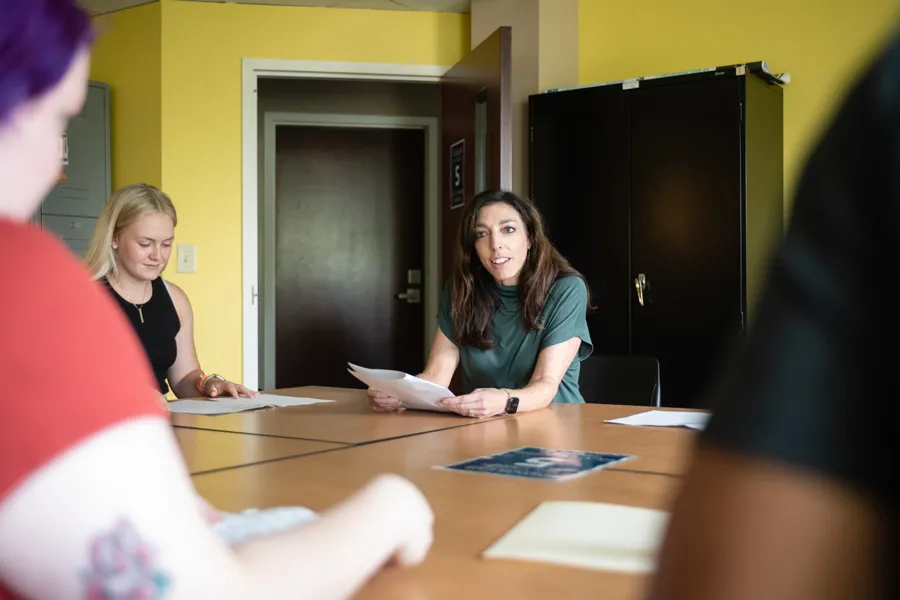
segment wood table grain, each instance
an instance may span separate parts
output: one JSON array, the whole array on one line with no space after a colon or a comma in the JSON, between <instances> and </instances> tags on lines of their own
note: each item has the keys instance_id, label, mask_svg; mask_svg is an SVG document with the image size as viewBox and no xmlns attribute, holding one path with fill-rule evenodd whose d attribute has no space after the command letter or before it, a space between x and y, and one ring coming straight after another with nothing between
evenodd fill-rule
<instances>
[{"instance_id":1,"label":"wood table grain","mask_svg":"<svg viewBox=\"0 0 900 600\"><path fill-rule=\"evenodd\" d=\"M360 592L358 598L408 600L493 599L497 597L638 600L647 581L643 576L590 570L538 563L482 559L481 553L542 502L553 500L594 501L667 510L677 493L697 433L684 429L634 427L606 424L603 420L644 410L638 407L583 405L559 406L528 414L329 452L197 476L193 478L198 491L219 509L234 511L249 507L303 505L319 511L345 498L380 473L395 473L410 479L424 492L435 512L435 544L424 564L414 569L385 569ZM564 482L525 479L443 470L440 466L521 446L536 446L637 454L634 459L622 465Z\"/></svg>"}]
</instances>

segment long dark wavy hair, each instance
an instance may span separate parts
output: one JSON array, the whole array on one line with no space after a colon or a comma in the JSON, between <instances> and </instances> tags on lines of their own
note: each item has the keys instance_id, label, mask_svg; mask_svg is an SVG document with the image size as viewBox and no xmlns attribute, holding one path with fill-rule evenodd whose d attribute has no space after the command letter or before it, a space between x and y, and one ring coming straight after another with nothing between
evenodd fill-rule
<instances>
[{"instance_id":1,"label":"long dark wavy hair","mask_svg":"<svg viewBox=\"0 0 900 600\"><path fill-rule=\"evenodd\" d=\"M476 195L463 209L457 237L456 264L452 277L451 288L452 309L451 313L458 344L483 349L494 348L494 342L491 335L491 320L500 303L499 292L494 279L482 264L475 249L475 225L481 208L503 202L515 209L522 219L531 246L518 279L518 293L520 305L523 309L524 325L527 331L544 329L538 318L553 284L562 277L576 276L587 282L552 245L545 233L542 217L531 201L512 192L499 190L489 190ZM587 307L591 306L589 290Z\"/></svg>"}]
</instances>

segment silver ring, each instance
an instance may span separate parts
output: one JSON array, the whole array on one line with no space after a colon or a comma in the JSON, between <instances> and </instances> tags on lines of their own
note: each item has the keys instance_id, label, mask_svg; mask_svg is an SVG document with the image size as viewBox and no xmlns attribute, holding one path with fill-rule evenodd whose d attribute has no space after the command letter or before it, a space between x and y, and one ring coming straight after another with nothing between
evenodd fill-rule
<instances>
[{"instance_id":1,"label":"silver ring","mask_svg":"<svg viewBox=\"0 0 900 600\"><path fill-rule=\"evenodd\" d=\"M468 416L470 417L474 417L475 415L475 411L473 410L469 410L468 412Z\"/></svg>"}]
</instances>

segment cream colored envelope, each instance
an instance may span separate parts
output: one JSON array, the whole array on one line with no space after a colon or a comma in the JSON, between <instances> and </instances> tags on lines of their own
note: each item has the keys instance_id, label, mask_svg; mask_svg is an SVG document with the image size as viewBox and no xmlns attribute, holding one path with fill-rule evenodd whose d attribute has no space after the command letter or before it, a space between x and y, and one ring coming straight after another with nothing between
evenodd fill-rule
<instances>
[{"instance_id":1,"label":"cream colored envelope","mask_svg":"<svg viewBox=\"0 0 900 600\"><path fill-rule=\"evenodd\" d=\"M482 554L486 558L501 558L550 563L592 569L633 573L647 573L655 570L656 556L667 528L669 513L664 511L602 503L557 501L542 503Z\"/></svg>"}]
</instances>

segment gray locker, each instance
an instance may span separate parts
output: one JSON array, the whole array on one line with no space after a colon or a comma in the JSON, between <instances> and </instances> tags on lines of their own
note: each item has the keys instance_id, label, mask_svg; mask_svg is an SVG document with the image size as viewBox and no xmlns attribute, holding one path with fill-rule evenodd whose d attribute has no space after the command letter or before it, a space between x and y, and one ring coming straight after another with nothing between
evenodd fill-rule
<instances>
[{"instance_id":1,"label":"gray locker","mask_svg":"<svg viewBox=\"0 0 900 600\"><path fill-rule=\"evenodd\" d=\"M71 120L67 132L68 164L64 166L66 181L55 186L45 199L41 208L40 221L45 228L60 237L78 256L83 257L91 238L96 220L111 192L110 145L109 89L107 84L90 81L85 104L80 114Z\"/></svg>"},{"instance_id":2,"label":"gray locker","mask_svg":"<svg viewBox=\"0 0 900 600\"><path fill-rule=\"evenodd\" d=\"M42 213L41 218L42 226L48 231L63 239L70 248L82 258L88 249L98 218L52 215Z\"/></svg>"}]
</instances>

